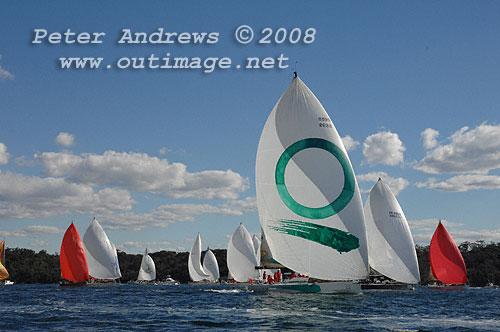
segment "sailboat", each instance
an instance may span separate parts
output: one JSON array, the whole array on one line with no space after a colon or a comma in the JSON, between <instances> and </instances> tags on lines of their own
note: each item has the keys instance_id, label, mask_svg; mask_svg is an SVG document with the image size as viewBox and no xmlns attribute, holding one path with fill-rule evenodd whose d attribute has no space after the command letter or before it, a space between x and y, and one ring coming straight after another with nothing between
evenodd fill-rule
<instances>
[{"instance_id":1,"label":"sailboat","mask_svg":"<svg viewBox=\"0 0 500 332\"><path fill-rule=\"evenodd\" d=\"M251 236L247 229L240 222L240 224L231 237L227 249L227 263L228 269L233 279L237 282L249 282L250 279L255 280L259 279L259 273L255 267L260 265L257 259L255 246Z\"/></svg>"},{"instance_id":2,"label":"sailboat","mask_svg":"<svg viewBox=\"0 0 500 332\"><path fill-rule=\"evenodd\" d=\"M372 275L370 283L362 284L362 289L414 289L413 285L420 281L420 276L414 241L408 223L401 207L388 185L379 179L370 192L364 210L367 234L369 265L376 273Z\"/></svg>"},{"instance_id":3,"label":"sailboat","mask_svg":"<svg viewBox=\"0 0 500 332\"><path fill-rule=\"evenodd\" d=\"M210 276L204 269L201 263L201 237L199 233L198 233L197 237L193 245L189 254L188 261L188 270L190 278L193 282L200 282L205 281L205 282L209 280Z\"/></svg>"},{"instance_id":4,"label":"sailboat","mask_svg":"<svg viewBox=\"0 0 500 332\"><path fill-rule=\"evenodd\" d=\"M93 278L92 282L97 281L98 284L114 284L116 279L121 278L121 274L118 259L116 247L109 239L101 226L95 218L94 218L84 234L83 241L87 259L89 275Z\"/></svg>"},{"instance_id":5,"label":"sailboat","mask_svg":"<svg viewBox=\"0 0 500 332\"><path fill-rule=\"evenodd\" d=\"M154 281L156 278L156 269L154 261L148 253L148 250L146 249L143 255L137 279L138 282L145 282Z\"/></svg>"},{"instance_id":6,"label":"sailboat","mask_svg":"<svg viewBox=\"0 0 500 332\"><path fill-rule=\"evenodd\" d=\"M213 252L212 252L208 247L204 257L203 264L203 268L205 272L209 275L208 280L212 282L216 282L219 280L220 276L217 260Z\"/></svg>"},{"instance_id":7,"label":"sailboat","mask_svg":"<svg viewBox=\"0 0 500 332\"><path fill-rule=\"evenodd\" d=\"M432 275L443 284L431 285L429 286L433 287L456 289L461 289L466 288L465 284L467 280L467 273L464 260L455 242L440 220L437 228L432 238L429 251L429 258Z\"/></svg>"},{"instance_id":8,"label":"sailboat","mask_svg":"<svg viewBox=\"0 0 500 332\"><path fill-rule=\"evenodd\" d=\"M79 286L87 284L89 277L88 266L84 246L79 234L73 222L72 222L65 233L61 244L60 257L60 264L62 280L60 283L61 286Z\"/></svg>"},{"instance_id":9,"label":"sailboat","mask_svg":"<svg viewBox=\"0 0 500 332\"><path fill-rule=\"evenodd\" d=\"M295 272L311 277L308 283L273 284L267 287L274 290L327 293L361 293L359 281L368 278L368 257L363 209L358 185L346 150L329 116L317 98L295 73L295 77L274 107L268 118L261 135L256 158L256 188L258 209L261 226L273 259Z\"/></svg>"},{"instance_id":10,"label":"sailboat","mask_svg":"<svg viewBox=\"0 0 500 332\"><path fill-rule=\"evenodd\" d=\"M15 283L7 279L10 277L8 272L5 266L5 240L1 240L3 241L0 244L0 285L11 285Z\"/></svg>"}]
</instances>

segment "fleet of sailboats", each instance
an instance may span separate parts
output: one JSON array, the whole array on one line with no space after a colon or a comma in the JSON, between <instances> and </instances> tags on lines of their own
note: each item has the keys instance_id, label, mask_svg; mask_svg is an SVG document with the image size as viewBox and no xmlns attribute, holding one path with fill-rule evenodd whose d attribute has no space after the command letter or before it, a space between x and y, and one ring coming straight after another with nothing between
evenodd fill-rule
<instances>
[{"instance_id":1,"label":"fleet of sailboats","mask_svg":"<svg viewBox=\"0 0 500 332\"><path fill-rule=\"evenodd\" d=\"M227 247L227 264L230 278L240 283L257 282L252 289L260 291L327 293L360 293L362 288L390 288L396 285L412 286L420 283L420 273L413 238L403 210L388 185L379 179L370 192L363 210L360 192L347 151L329 115L314 94L296 74L294 79L273 108L261 133L256 156L255 173L257 203L262 237L252 235L241 223L232 235ZM62 285L83 285L92 282L113 282L121 277L116 247L109 239L99 222L94 218L81 239L73 222L62 238L60 257ZM467 281L467 273L463 257L448 231L440 221L431 241L429 256L432 276L440 282L439 286L463 286ZM202 261L201 237L199 233L189 253L188 262L189 277L194 283L216 282L221 278L218 263L213 252L208 248ZM154 281L156 277L156 264L145 249L137 278L138 282ZM302 277L274 283L263 280L263 271L274 273L282 268L298 273ZM0 281L8 285L9 274L5 266L5 240L0 245ZM385 282L362 282L369 280L369 271L372 275L384 277ZM177 283L169 277L166 282Z\"/></svg>"}]
</instances>

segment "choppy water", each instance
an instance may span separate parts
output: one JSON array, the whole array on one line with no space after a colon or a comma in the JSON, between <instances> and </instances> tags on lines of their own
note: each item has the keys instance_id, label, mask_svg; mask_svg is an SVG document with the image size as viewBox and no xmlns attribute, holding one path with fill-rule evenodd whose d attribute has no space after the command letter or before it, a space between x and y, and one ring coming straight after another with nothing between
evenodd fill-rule
<instances>
[{"instance_id":1,"label":"choppy water","mask_svg":"<svg viewBox=\"0 0 500 332\"><path fill-rule=\"evenodd\" d=\"M500 331L500 289L435 290L419 287L414 291L367 291L362 295L357 296L302 294L258 294L221 285L211 286L120 285L104 287L61 288L57 285L14 285L0 287L0 331L160 331L164 330L183 331L203 330L248 331L437 331Z\"/></svg>"}]
</instances>

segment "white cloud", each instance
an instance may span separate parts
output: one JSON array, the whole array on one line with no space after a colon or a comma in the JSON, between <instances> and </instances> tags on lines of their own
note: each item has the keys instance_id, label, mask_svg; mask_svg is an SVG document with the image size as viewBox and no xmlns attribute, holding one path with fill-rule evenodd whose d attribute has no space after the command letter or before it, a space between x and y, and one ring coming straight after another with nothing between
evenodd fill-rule
<instances>
[{"instance_id":1,"label":"white cloud","mask_svg":"<svg viewBox=\"0 0 500 332\"><path fill-rule=\"evenodd\" d=\"M363 174L355 176L359 182L371 182L374 186L380 177L384 183L388 185L395 196L396 196L410 184L409 181L403 178L394 178L390 176L384 172L373 172L371 173ZM367 190L361 190L364 192L370 192L371 188Z\"/></svg>"},{"instance_id":2,"label":"white cloud","mask_svg":"<svg viewBox=\"0 0 500 332\"><path fill-rule=\"evenodd\" d=\"M480 240L498 242L500 242L500 229L492 230L485 229L479 230L469 230L463 229L464 224L442 220L442 222L456 243L458 245L466 241L473 242ZM409 221L410 228L415 242L422 245L429 245L432 237L438 225L439 219L427 219L423 220Z\"/></svg>"},{"instance_id":3,"label":"white cloud","mask_svg":"<svg viewBox=\"0 0 500 332\"><path fill-rule=\"evenodd\" d=\"M469 190L480 189L488 189L492 190L496 189L500 189L500 176L490 175L471 174L469 175L460 175L452 177L440 182L435 178L431 178L425 182L419 182L415 185L420 188L426 188L449 192L465 192Z\"/></svg>"},{"instance_id":4,"label":"white cloud","mask_svg":"<svg viewBox=\"0 0 500 332\"><path fill-rule=\"evenodd\" d=\"M351 151L355 149L360 143L352 138L351 136L347 135L348 136L342 137L342 141L347 151Z\"/></svg>"},{"instance_id":5,"label":"white cloud","mask_svg":"<svg viewBox=\"0 0 500 332\"><path fill-rule=\"evenodd\" d=\"M436 139L439 135L439 131L436 130L431 128L426 128L421 134L422 139L423 141L423 145L425 149L431 149L437 146L438 144L437 139Z\"/></svg>"},{"instance_id":6,"label":"white cloud","mask_svg":"<svg viewBox=\"0 0 500 332\"><path fill-rule=\"evenodd\" d=\"M64 178L42 178L0 171L0 219L40 218L71 213L84 213L108 211L118 211L130 210L134 202L129 192L122 189L106 188L96 191L89 185L72 183L68 183Z\"/></svg>"},{"instance_id":7,"label":"white cloud","mask_svg":"<svg viewBox=\"0 0 500 332\"><path fill-rule=\"evenodd\" d=\"M137 251L144 252L144 250L148 249L148 253L157 252L157 251L166 250L173 250L168 247L172 244L168 241L156 241L144 242L132 241L128 241L123 243L123 244L119 246L120 249L125 251L133 249L137 249L135 250L131 250L136 252Z\"/></svg>"},{"instance_id":8,"label":"white cloud","mask_svg":"<svg viewBox=\"0 0 500 332\"><path fill-rule=\"evenodd\" d=\"M56 138L54 140L55 143L62 146L66 147L73 146L74 144L74 135L64 132L60 132Z\"/></svg>"},{"instance_id":9,"label":"white cloud","mask_svg":"<svg viewBox=\"0 0 500 332\"><path fill-rule=\"evenodd\" d=\"M381 132L368 136L363 144L363 154L369 164L376 163L394 166L404 161L404 152L406 149L396 133L388 132Z\"/></svg>"},{"instance_id":10,"label":"white cloud","mask_svg":"<svg viewBox=\"0 0 500 332\"><path fill-rule=\"evenodd\" d=\"M186 165L179 163L170 164L167 160L138 153L121 153L113 151L106 151L103 155L85 154L78 156L65 152L58 153L52 152L43 153L34 157L46 168L46 173L50 176L69 176L67 181L95 186L120 186L136 192L149 192L175 198L222 199L237 199L240 192L247 190L249 186L248 178L244 178L231 170L222 171L214 170L191 173L187 171Z\"/></svg>"},{"instance_id":11,"label":"white cloud","mask_svg":"<svg viewBox=\"0 0 500 332\"><path fill-rule=\"evenodd\" d=\"M10 158L10 154L7 151L7 146L3 143L0 142L0 165L4 165L8 163L8 159Z\"/></svg>"},{"instance_id":12,"label":"white cloud","mask_svg":"<svg viewBox=\"0 0 500 332\"><path fill-rule=\"evenodd\" d=\"M37 164L36 163L33 159L29 159L25 156L21 156L14 159L15 164L21 166L33 167Z\"/></svg>"},{"instance_id":13,"label":"white cloud","mask_svg":"<svg viewBox=\"0 0 500 332\"><path fill-rule=\"evenodd\" d=\"M467 127L462 128L449 137L450 143L446 145L441 145L430 151L426 155L414 168L420 171L433 174L452 173L466 173L485 174L491 170L500 168L500 125L489 125L484 123L471 130Z\"/></svg>"},{"instance_id":14,"label":"white cloud","mask_svg":"<svg viewBox=\"0 0 500 332\"><path fill-rule=\"evenodd\" d=\"M6 70L2 68L1 64L0 67L0 80L7 79L13 80L15 77L15 76ZM2 55L0 55L0 60L2 59Z\"/></svg>"},{"instance_id":15,"label":"white cloud","mask_svg":"<svg viewBox=\"0 0 500 332\"><path fill-rule=\"evenodd\" d=\"M34 240L30 242L29 245L33 247L44 248L45 248L50 245L48 242L41 240Z\"/></svg>"},{"instance_id":16,"label":"white cloud","mask_svg":"<svg viewBox=\"0 0 500 332\"><path fill-rule=\"evenodd\" d=\"M220 207L207 204L169 204L160 206L148 212L141 214L131 212L112 214L104 214L98 217L102 225L106 225L106 229L132 230L136 231L151 227L167 227L169 224L177 222L191 222L195 221L197 215L206 215L210 214L219 215L241 216L248 211L248 207L243 203L241 207L230 207L231 204L227 203ZM239 204L235 202L235 206Z\"/></svg>"},{"instance_id":17,"label":"white cloud","mask_svg":"<svg viewBox=\"0 0 500 332\"><path fill-rule=\"evenodd\" d=\"M4 238L7 237L19 237L36 238L43 234L62 234L63 230L56 227L50 226L37 225L34 225L23 228L25 229L21 229L10 231L0 231L0 237Z\"/></svg>"},{"instance_id":18,"label":"white cloud","mask_svg":"<svg viewBox=\"0 0 500 332\"><path fill-rule=\"evenodd\" d=\"M167 153L172 151L172 149L166 147L162 147L159 151L160 155L165 155Z\"/></svg>"}]
</instances>

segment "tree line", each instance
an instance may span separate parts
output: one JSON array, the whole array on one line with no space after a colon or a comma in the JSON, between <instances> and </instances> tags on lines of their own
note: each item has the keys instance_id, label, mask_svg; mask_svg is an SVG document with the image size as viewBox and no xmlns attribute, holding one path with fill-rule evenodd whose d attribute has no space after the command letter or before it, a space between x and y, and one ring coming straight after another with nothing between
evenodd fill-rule
<instances>
[{"instance_id":1,"label":"tree line","mask_svg":"<svg viewBox=\"0 0 500 332\"><path fill-rule=\"evenodd\" d=\"M48 254L44 249L38 252L29 249L17 248L6 248L6 267L10 275L9 279L17 283L57 283L60 279L59 254ZM468 283L474 287L481 287L491 283L500 286L500 243L486 243L483 241L465 242L458 246L464 258L467 269ZM159 252L149 254L155 262L157 273L157 280L163 280L169 276L182 283L187 283L189 279L187 261L188 263L188 252L159 251ZM122 275L120 281L124 283L136 280L142 259L142 254L128 254L119 250L118 258ZM431 278L429 262L429 246L417 246L416 251L419 264L422 286L428 284ZM226 250L221 248L213 250L218 262L221 278L227 278L228 270L226 262Z\"/></svg>"}]
</instances>

